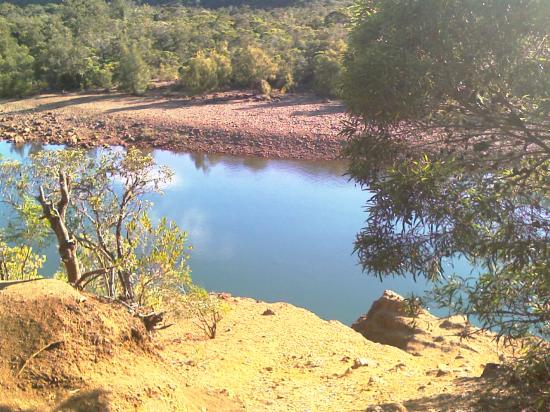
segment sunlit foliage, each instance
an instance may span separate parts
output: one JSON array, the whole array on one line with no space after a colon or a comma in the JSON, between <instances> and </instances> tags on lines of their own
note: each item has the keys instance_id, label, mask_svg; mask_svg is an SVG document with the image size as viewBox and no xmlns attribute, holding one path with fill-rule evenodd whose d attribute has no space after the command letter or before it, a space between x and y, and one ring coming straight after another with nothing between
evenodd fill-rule
<instances>
[{"instance_id":1,"label":"sunlit foliage","mask_svg":"<svg viewBox=\"0 0 550 412\"><path fill-rule=\"evenodd\" d=\"M116 87L137 94L143 93L152 81L179 80L185 91L191 94L237 87L259 87L262 80L270 83L270 87L287 91L296 86L317 90L327 75L341 71L340 48L347 35L349 0L299 2L291 7L279 8L252 8L246 7L205 9L197 2L182 2L176 7L137 4L130 1L71 0L43 6L34 4L22 8L3 1L0 6L0 96L17 96L46 89L63 90L102 89ZM321 86L323 94L332 93L334 86ZM320 64L320 55L330 57L330 63ZM314 65L318 75L314 78Z\"/></svg>"}]
</instances>

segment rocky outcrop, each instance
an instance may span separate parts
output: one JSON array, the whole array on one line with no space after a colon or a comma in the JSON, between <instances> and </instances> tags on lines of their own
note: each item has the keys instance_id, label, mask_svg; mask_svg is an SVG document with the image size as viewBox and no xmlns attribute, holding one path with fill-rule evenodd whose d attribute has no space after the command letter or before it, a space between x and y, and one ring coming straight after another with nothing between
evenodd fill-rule
<instances>
[{"instance_id":1,"label":"rocky outcrop","mask_svg":"<svg viewBox=\"0 0 550 412\"><path fill-rule=\"evenodd\" d=\"M425 309L411 305L405 298L392 291L386 290L381 298L374 302L368 313L361 316L351 327L369 340L380 343L397 347L410 353L417 354L428 348L432 348L446 352L450 351L451 347L457 346L465 349L476 350L471 344L476 340L470 337L475 330L477 337L481 333L471 326L465 318L458 316L441 319L432 315Z\"/></svg>"}]
</instances>

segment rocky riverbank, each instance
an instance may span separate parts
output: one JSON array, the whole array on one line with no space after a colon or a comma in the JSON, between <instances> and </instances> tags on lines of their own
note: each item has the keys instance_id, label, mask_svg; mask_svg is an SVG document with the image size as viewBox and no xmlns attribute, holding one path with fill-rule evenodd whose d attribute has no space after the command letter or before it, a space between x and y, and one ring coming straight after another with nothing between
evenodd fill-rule
<instances>
[{"instance_id":1,"label":"rocky riverbank","mask_svg":"<svg viewBox=\"0 0 550 412\"><path fill-rule=\"evenodd\" d=\"M167 96L157 91L140 97L114 93L108 94L49 94L18 100L0 101L0 139L17 143L32 142L69 145L88 148L107 145L128 146L208 153L214 153L287 159L338 159L344 138L338 134L347 117L342 105L338 102L325 100L309 95L289 95L273 98L258 96L250 92L230 92L213 94L196 98L188 98L175 95Z\"/></svg>"}]
</instances>

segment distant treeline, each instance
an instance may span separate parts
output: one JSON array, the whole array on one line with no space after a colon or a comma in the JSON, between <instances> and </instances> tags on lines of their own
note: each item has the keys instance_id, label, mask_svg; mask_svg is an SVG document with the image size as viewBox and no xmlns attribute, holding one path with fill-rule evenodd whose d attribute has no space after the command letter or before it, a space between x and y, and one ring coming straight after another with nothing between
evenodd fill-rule
<instances>
[{"instance_id":1,"label":"distant treeline","mask_svg":"<svg viewBox=\"0 0 550 412\"><path fill-rule=\"evenodd\" d=\"M247 6L213 9L199 7L139 5L127 0L66 0L58 4L17 6L9 3L0 3L0 97L22 96L42 90L79 90L115 87L138 94L144 92L152 80L174 81L190 94L233 88L257 88L266 93L275 88L284 91L299 88L330 96L339 96L342 65L350 17L348 0L308 2L305 6L265 9L254 9Z\"/></svg>"},{"instance_id":2,"label":"distant treeline","mask_svg":"<svg viewBox=\"0 0 550 412\"><path fill-rule=\"evenodd\" d=\"M200 6L208 8L217 8L235 6L248 6L256 8L267 8L303 5L314 2L316 0L142 0L134 2L137 4L163 5L180 6ZM58 3L62 3L64 0L7 0L8 3L19 5L39 4Z\"/></svg>"}]
</instances>

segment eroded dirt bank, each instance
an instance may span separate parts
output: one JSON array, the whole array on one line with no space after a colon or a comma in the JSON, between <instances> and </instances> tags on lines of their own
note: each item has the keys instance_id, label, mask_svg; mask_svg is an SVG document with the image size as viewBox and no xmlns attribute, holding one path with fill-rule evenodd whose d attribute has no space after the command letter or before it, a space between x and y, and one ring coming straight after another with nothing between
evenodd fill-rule
<instances>
[{"instance_id":1,"label":"eroded dirt bank","mask_svg":"<svg viewBox=\"0 0 550 412\"><path fill-rule=\"evenodd\" d=\"M326 321L303 309L284 303L268 303L223 295L230 309L218 326L218 338L206 340L191 319L176 321L176 325L149 336L139 321L128 314L125 308L76 291L66 284L55 280L39 280L12 285L0 283L0 411L92 411L328 411L437 411L508 410L502 405L493 405L491 396L480 403L480 391L489 383L480 377L485 365L507 355L487 334L475 334L468 338L459 336L465 325L460 319L440 320L427 314L413 327L424 331L404 349L369 341L352 329L336 321ZM374 323L365 326L374 334L381 321L402 338L409 325L393 295L383 297L375 312L368 313ZM51 342L56 344L34 356Z\"/></svg>"},{"instance_id":2,"label":"eroded dirt bank","mask_svg":"<svg viewBox=\"0 0 550 412\"><path fill-rule=\"evenodd\" d=\"M48 94L20 100L0 101L0 139L20 143L32 141L87 147L114 145L162 148L177 151L187 151L291 159L338 159L343 137L338 135L346 116L342 105L338 102L325 100L309 95L289 95L267 100L248 92L230 92L213 94L199 98L167 97L155 91L148 95L140 97L114 93L108 94Z\"/></svg>"}]
</instances>

